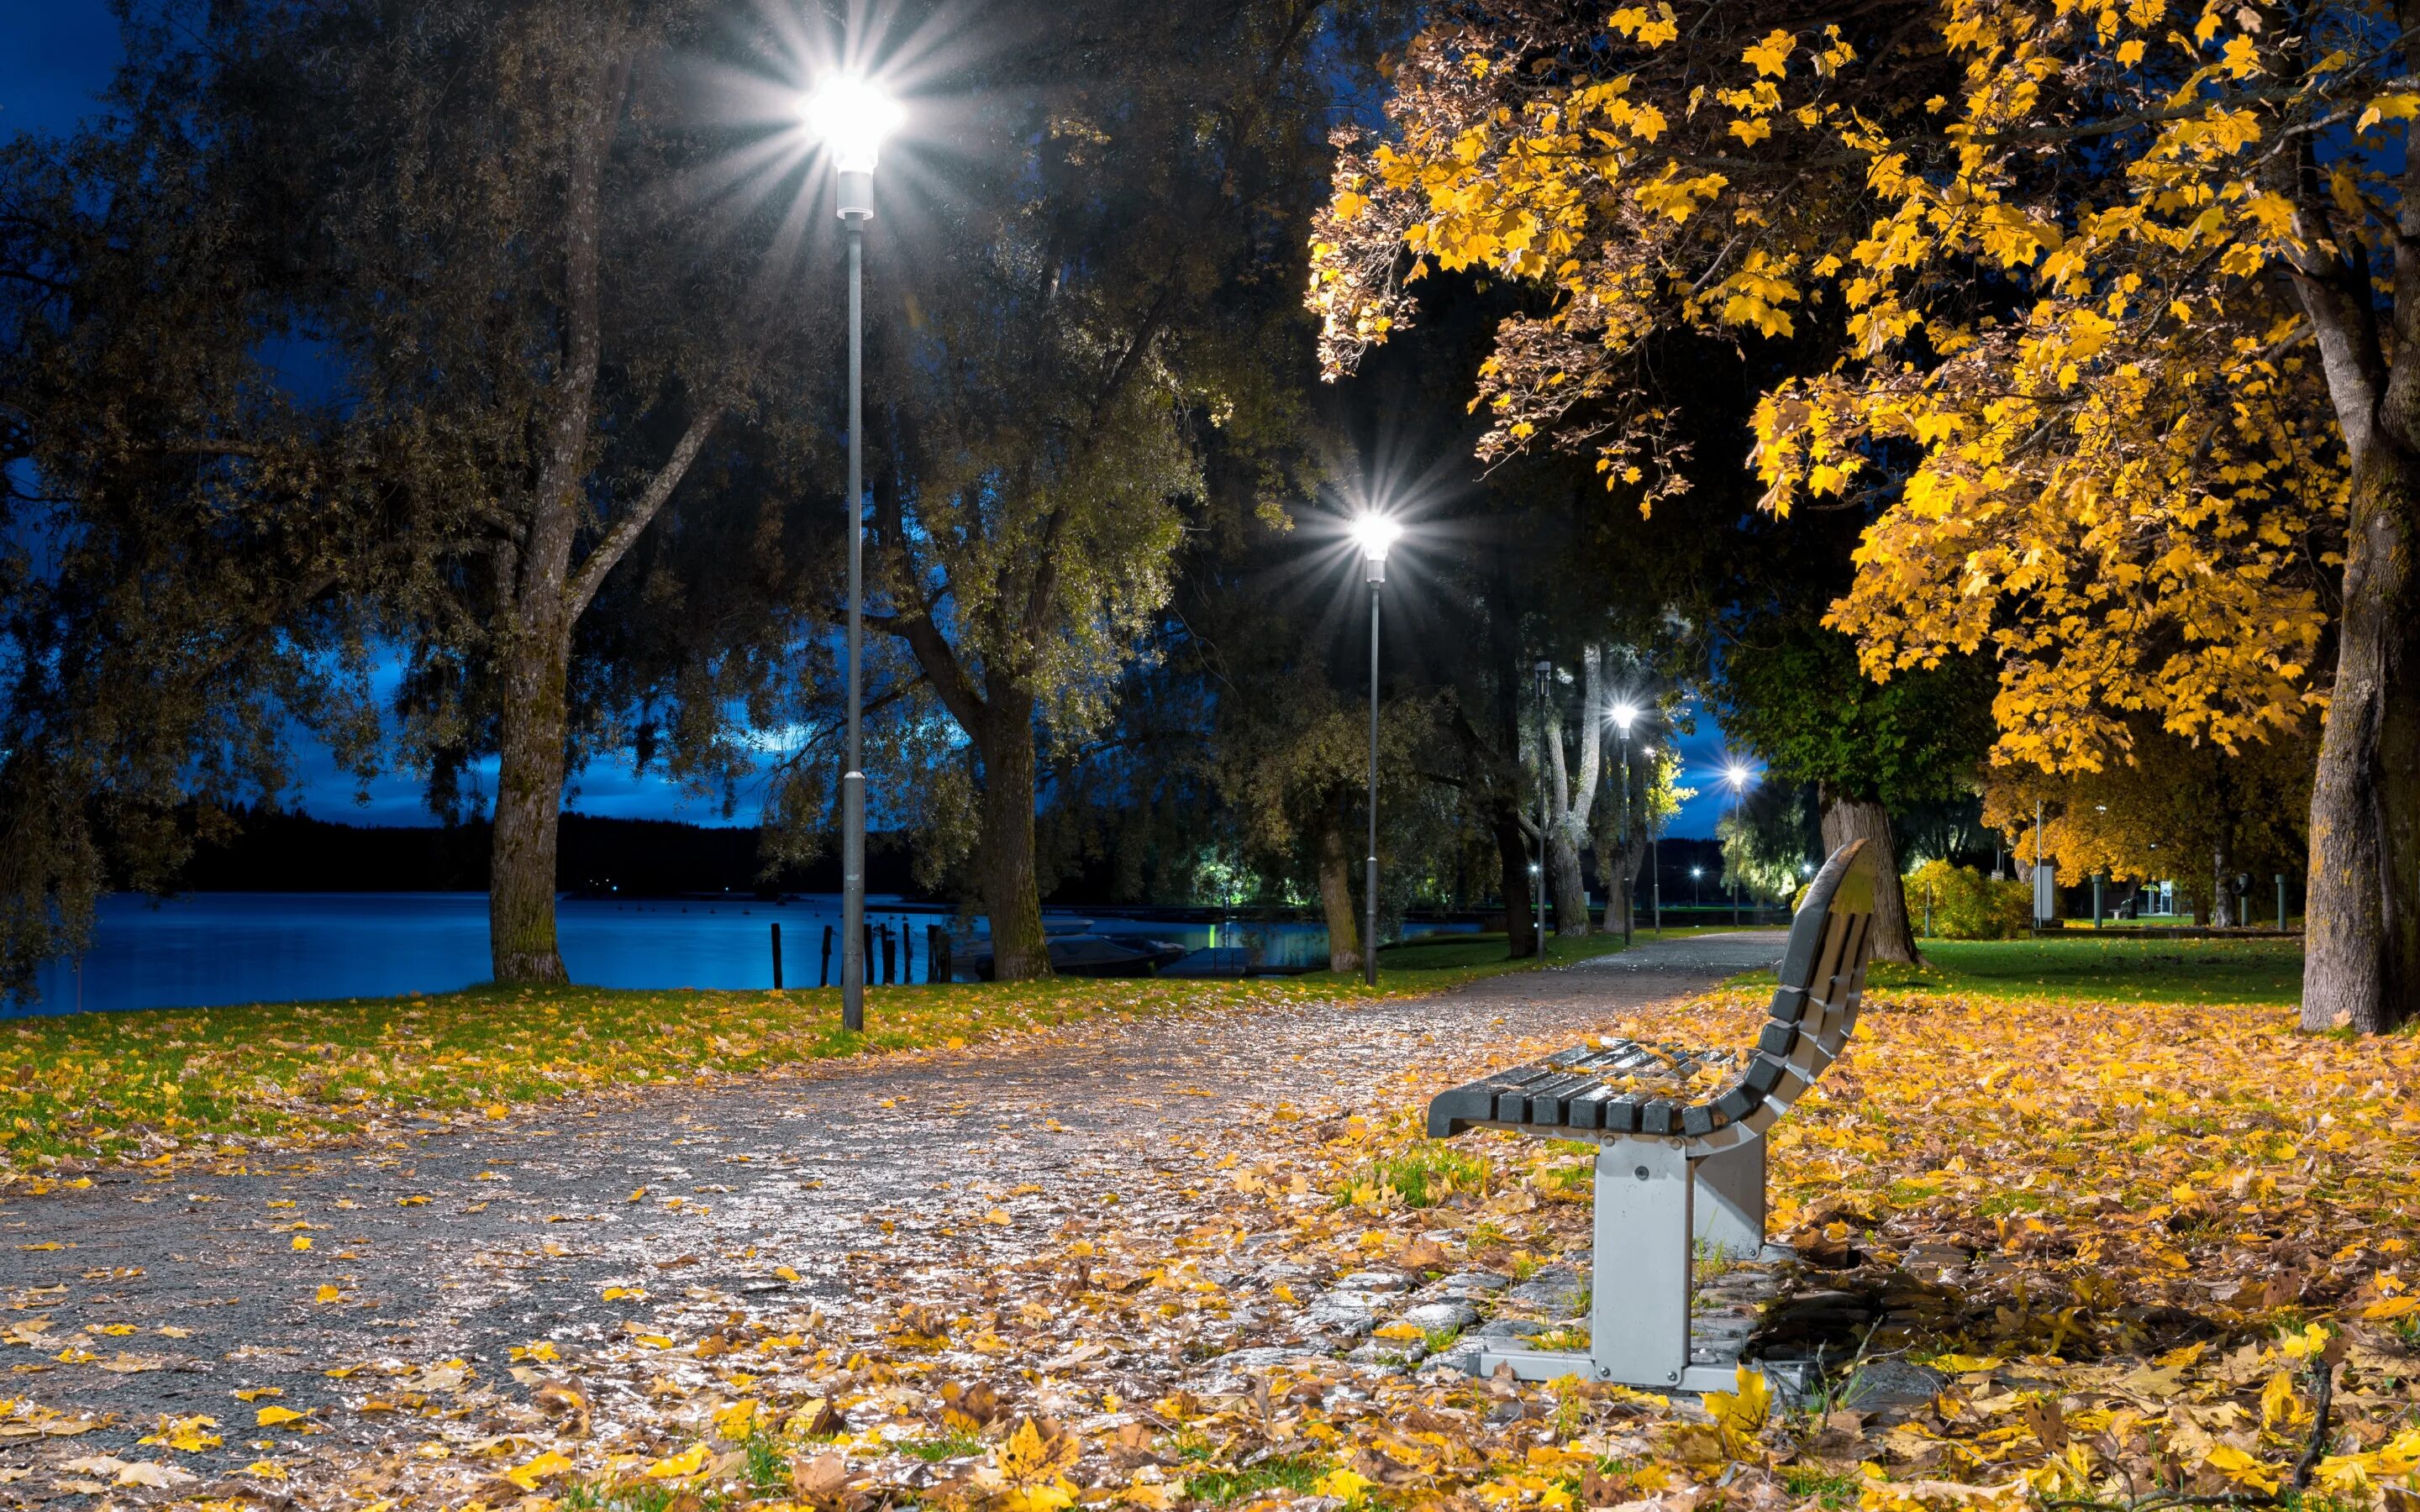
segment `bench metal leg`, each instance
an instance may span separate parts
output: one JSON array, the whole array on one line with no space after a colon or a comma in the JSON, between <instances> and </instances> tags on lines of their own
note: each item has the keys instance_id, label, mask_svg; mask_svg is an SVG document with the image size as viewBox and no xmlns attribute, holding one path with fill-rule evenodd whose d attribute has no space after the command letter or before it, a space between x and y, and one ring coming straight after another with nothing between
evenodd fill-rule
<instances>
[{"instance_id":1,"label":"bench metal leg","mask_svg":"<svg viewBox=\"0 0 2420 1512\"><path fill-rule=\"evenodd\" d=\"M1683 1388L1687 1375L1692 1273L1690 1169L1683 1147L1659 1141L1624 1139L1602 1146L1596 1163L1589 1353L1484 1347L1478 1366L1481 1376L1508 1364L1517 1379L1541 1381L1575 1375L1660 1390Z\"/></svg>"},{"instance_id":2,"label":"bench metal leg","mask_svg":"<svg viewBox=\"0 0 2420 1512\"><path fill-rule=\"evenodd\" d=\"M1765 1241L1766 1141L1759 1138L1700 1159L1695 1164L1694 1238L1733 1257L1754 1259L1761 1254Z\"/></svg>"},{"instance_id":3,"label":"bench metal leg","mask_svg":"<svg viewBox=\"0 0 2420 1512\"><path fill-rule=\"evenodd\" d=\"M1640 1140L1603 1145L1596 1163L1590 1352L1601 1379L1664 1389L1679 1385L1688 1362L1692 1262L1693 1182L1684 1149L1677 1144Z\"/></svg>"}]
</instances>

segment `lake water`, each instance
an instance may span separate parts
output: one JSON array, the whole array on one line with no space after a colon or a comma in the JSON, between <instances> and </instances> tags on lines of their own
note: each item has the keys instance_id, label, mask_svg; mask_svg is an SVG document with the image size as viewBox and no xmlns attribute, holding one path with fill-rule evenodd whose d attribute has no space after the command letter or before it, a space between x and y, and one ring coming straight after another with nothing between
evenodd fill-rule
<instances>
[{"instance_id":1,"label":"lake water","mask_svg":"<svg viewBox=\"0 0 2420 1512\"><path fill-rule=\"evenodd\" d=\"M196 893L159 903L135 895L112 895L101 903L94 948L79 962L53 962L39 977L41 1000L13 1010L39 1013L368 996L450 991L489 980L488 903L484 893ZM557 905L560 949L574 981L609 987L761 989L771 985L769 923L783 924L785 984L811 987L819 981L823 927L840 922L837 896L806 896L786 902L566 898ZM1325 964L1325 926L1301 922L1233 924L1123 919L1109 912L1045 911L1054 932L1088 918L1101 933L1140 934L1187 946L1256 945L1272 965ZM916 980L925 977L927 925L953 922L949 912L870 897L867 919L904 932L911 942ZM835 940L830 972L839 977L839 948Z\"/></svg>"}]
</instances>

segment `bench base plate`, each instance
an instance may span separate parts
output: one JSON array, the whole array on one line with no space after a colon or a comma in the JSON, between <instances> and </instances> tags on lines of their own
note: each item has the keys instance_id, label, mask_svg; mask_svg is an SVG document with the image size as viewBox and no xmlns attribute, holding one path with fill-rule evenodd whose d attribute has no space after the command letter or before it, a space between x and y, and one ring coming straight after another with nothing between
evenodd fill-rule
<instances>
[{"instance_id":1,"label":"bench base plate","mask_svg":"<svg viewBox=\"0 0 2420 1512\"><path fill-rule=\"evenodd\" d=\"M1611 1382L1649 1391L1699 1393L1733 1390L1736 1385L1735 1365L1730 1364L1694 1364L1685 1367L1678 1381L1617 1381L1613 1366L1601 1365L1583 1352L1489 1349L1481 1350L1476 1374L1482 1378L1493 1375L1499 1365L1510 1365L1516 1381L1546 1382L1571 1376Z\"/></svg>"}]
</instances>

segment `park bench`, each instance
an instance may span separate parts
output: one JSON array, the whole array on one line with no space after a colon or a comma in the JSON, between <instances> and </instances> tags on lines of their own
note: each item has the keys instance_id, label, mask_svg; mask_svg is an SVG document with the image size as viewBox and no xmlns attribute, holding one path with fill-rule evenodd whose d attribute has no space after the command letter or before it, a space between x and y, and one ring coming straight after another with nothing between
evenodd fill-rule
<instances>
[{"instance_id":1,"label":"park bench","mask_svg":"<svg viewBox=\"0 0 2420 1512\"><path fill-rule=\"evenodd\" d=\"M1874 863L1862 840L1835 851L1809 887L1792 926L1767 1022L1745 1057L1622 1040L1605 1041L1500 1072L1440 1094L1429 1105L1428 1134L1444 1139L1478 1127L1597 1143L1588 1353L1524 1349L1516 1339L1483 1341L1476 1366L1482 1376L1507 1365L1521 1381L1550 1381L1575 1375L1636 1386L1699 1392L1731 1387L1736 1361L1692 1355L1690 1318L1697 1245L1753 1259L1765 1252L1765 1149L1761 1137L1840 1054L1856 1022L1869 945ZM1702 1069L1733 1065L1739 1070L1710 1100L1691 1102L1682 1086Z\"/></svg>"}]
</instances>

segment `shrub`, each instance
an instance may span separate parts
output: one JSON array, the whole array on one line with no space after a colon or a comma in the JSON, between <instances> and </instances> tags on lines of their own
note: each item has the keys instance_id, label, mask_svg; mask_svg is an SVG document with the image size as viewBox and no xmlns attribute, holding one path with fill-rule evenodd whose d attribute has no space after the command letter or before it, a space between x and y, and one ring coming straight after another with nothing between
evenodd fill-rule
<instances>
[{"instance_id":1,"label":"shrub","mask_svg":"<svg viewBox=\"0 0 2420 1512\"><path fill-rule=\"evenodd\" d=\"M2031 929L2032 893L2025 883L1985 877L1973 867L1956 867L1938 859L1925 863L1905 880L1907 907L1920 928L1929 903L1931 935L1951 939L1998 939L2023 936Z\"/></svg>"}]
</instances>

